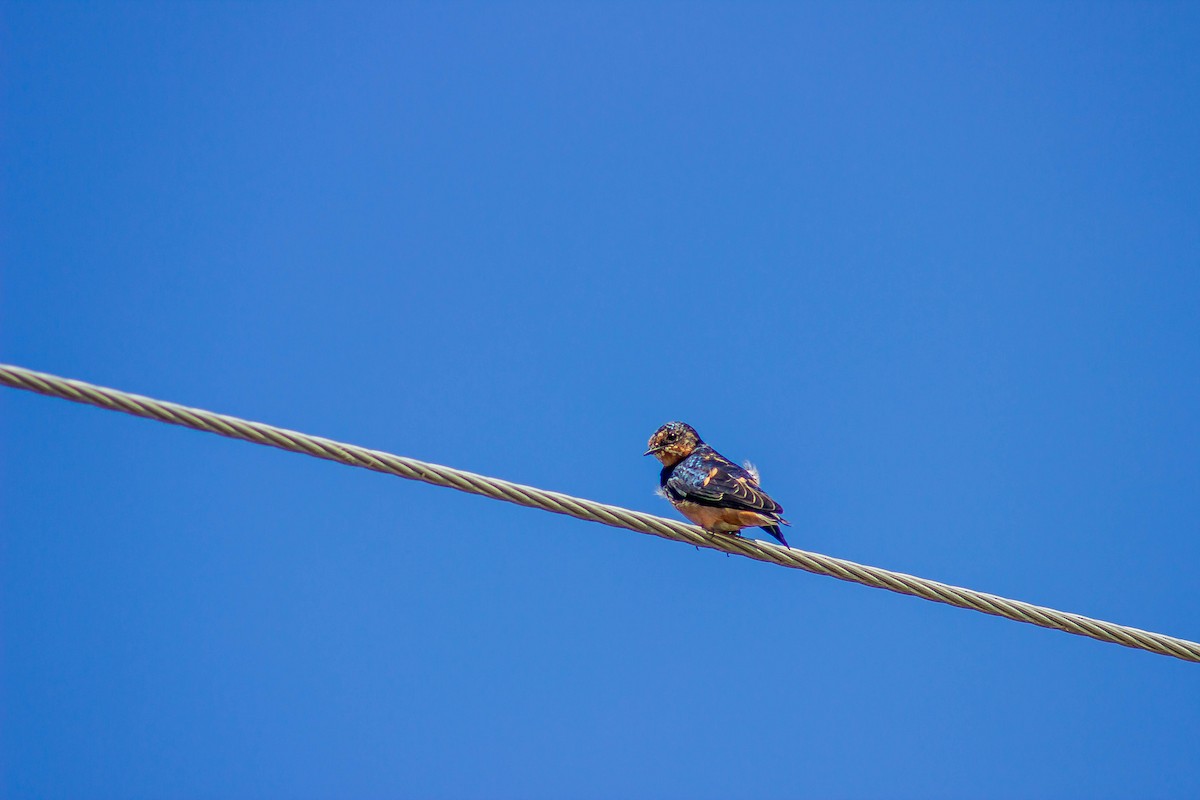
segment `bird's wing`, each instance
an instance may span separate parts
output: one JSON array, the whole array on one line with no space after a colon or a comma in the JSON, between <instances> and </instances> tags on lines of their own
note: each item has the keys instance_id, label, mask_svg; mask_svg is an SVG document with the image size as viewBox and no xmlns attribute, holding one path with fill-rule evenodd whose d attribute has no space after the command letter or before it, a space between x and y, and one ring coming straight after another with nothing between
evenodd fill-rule
<instances>
[{"instance_id":1,"label":"bird's wing","mask_svg":"<svg viewBox=\"0 0 1200 800\"><path fill-rule=\"evenodd\" d=\"M708 505L748 510L768 514L781 514L783 509L759 487L751 474L744 469L714 453L701 458L689 458L677 465L665 485L667 492L675 498Z\"/></svg>"}]
</instances>

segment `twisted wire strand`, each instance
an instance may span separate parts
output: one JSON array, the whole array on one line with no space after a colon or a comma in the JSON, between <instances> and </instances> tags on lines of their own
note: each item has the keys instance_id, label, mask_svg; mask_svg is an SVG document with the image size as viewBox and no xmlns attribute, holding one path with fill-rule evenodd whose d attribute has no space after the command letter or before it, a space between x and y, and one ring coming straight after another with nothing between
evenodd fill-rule
<instances>
[{"instance_id":1,"label":"twisted wire strand","mask_svg":"<svg viewBox=\"0 0 1200 800\"><path fill-rule=\"evenodd\" d=\"M1 363L0 384L298 453L604 524L903 594L1194 662L1200 662L1200 643L1091 618L798 549L790 549L763 541L710 533L698 527L665 518L302 433Z\"/></svg>"}]
</instances>

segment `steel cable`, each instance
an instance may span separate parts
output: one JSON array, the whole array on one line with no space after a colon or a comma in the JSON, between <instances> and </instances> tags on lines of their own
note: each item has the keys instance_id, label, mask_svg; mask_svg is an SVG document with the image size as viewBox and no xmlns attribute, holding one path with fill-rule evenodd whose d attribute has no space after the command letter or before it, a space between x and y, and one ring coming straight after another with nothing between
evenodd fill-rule
<instances>
[{"instance_id":1,"label":"steel cable","mask_svg":"<svg viewBox=\"0 0 1200 800\"><path fill-rule=\"evenodd\" d=\"M277 448L600 523L882 589L1190 661L1200 662L1200 643L1151 632L819 554L762 541L706 532L699 527L652 515L302 433L13 366L0 363L0 384Z\"/></svg>"}]
</instances>

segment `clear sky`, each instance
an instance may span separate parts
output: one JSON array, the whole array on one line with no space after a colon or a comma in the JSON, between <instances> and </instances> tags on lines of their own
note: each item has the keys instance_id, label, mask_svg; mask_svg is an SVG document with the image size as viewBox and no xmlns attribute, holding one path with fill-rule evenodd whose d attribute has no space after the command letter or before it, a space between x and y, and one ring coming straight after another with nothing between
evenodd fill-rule
<instances>
[{"instance_id":1,"label":"clear sky","mask_svg":"<svg viewBox=\"0 0 1200 800\"><path fill-rule=\"evenodd\" d=\"M753 460L791 520L795 546L1191 639L1200 638L1200 13L1188 3L579 4L3 3L0 21L0 360L668 516L645 440L665 420L685 419L728 457ZM1200 796L1200 666L31 394L0 388L1 795L13 798L791 798L1171 798Z\"/></svg>"}]
</instances>

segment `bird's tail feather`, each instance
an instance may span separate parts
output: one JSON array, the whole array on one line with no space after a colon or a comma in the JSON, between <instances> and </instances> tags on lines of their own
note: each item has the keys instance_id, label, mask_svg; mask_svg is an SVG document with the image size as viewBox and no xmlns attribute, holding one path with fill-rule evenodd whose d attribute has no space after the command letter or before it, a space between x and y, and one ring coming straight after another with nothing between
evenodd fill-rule
<instances>
[{"instance_id":1,"label":"bird's tail feather","mask_svg":"<svg viewBox=\"0 0 1200 800\"><path fill-rule=\"evenodd\" d=\"M771 525L767 526L761 526L763 530L764 530L781 543L785 547L790 548L790 547L782 533L779 525ZM789 523L781 519L779 521L789 525Z\"/></svg>"}]
</instances>

